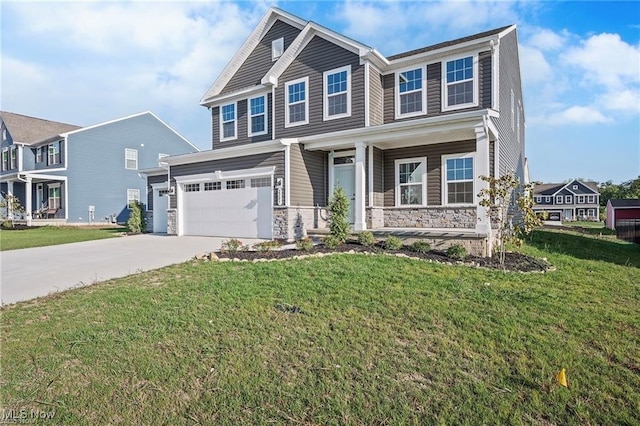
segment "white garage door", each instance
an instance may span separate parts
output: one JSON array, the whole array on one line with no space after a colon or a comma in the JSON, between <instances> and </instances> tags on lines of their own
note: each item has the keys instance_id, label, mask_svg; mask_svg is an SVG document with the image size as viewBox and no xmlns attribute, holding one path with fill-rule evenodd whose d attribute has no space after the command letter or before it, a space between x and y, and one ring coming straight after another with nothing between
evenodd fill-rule
<instances>
[{"instance_id":1,"label":"white garage door","mask_svg":"<svg viewBox=\"0 0 640 426\"><path fill-rule=\"evenodd\" d=\"M272 239L272 218L273 194L271 182L271 177L248 179L238 179L214 182L195 182L182 184L181 190L182 201L181 206L183 235L258 238Z\"/></svg>"}]
</instances>

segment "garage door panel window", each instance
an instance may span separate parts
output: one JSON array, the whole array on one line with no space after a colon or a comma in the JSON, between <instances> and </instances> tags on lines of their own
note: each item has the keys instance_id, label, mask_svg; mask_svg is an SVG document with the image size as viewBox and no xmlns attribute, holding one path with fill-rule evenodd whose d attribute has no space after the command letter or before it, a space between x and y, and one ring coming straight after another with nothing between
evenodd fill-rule
<instances>
[{"instance_id":1,"label":"garage door panel window","mask_svg":"<svg viewBox=\"0 0 640 426\"><path fill-rule=\"evenodd\" d=\"M210 191L221 190L222 188L221 182L205 182L204 185L204 191Z\"/></svg>"},{"instance_id":2,"label":"garage door panel window","mask_svg":"<svg viewBox=\"0 0 640 426\"><path fill-rule=\"evenodd\" d=\"M245 188L245 180L243 179L239 179L235 180L228 180L226 183L226 189L229 190L237 189L241 189Z\"/></svg>"},{"instance_id":3,"label":"garage door panel window","mask_svg":"<svg viewBox=\"0 0 640 426\"><path fill-rule=\"evenodd\" d=\"M184 185L184 192L196 192L200 191L200 184L198 183L190 183Z\"/></svg>"},{"instance_id":4,"label":"garage door panel window","mask_svg":"<svg viewBox=\"0 0 640 426\"><path fill-rule=\"evenodd\" d=\"M269 177L264 177L260 178L252 178L251 181L251 186L252 188L263 187L270 187L271 185L271 178Z\"/></svg>"}]
</instances>

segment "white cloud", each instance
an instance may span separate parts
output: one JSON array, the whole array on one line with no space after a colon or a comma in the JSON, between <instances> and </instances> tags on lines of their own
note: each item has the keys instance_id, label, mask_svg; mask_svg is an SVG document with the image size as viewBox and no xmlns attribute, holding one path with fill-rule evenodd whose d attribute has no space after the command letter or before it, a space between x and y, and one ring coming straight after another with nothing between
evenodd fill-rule
<instances>
[{"instance_id":1,"label":"white cloud","mask_svg":"<svg viewBox=\"0 0 640 426\"><path fill-rule=\"evenodd\" d=\"M527 44L536 49L543 51L552 51L560 49L565 44L566 33L562 34L559 34L545 28L537 28L527 41Z\"/></svg>"},{"instance_id":2,"label":"white cloud","mask_svg":"<svg viewBox=\"0 0 640 426\"><path fill-rule=\"evenodd\" d=\"M636 89L624 89L620 91L613 91L606 93L600 97L598 103L608 110L634 114L640 114L640 91Z\"/></svg>"},{"instance_id":3,"label":"white cloud","mask_svg":"<svg viewBox=\"0 0 640 426\"><path fill-rule=\"evenodd\" d=\"M530 82L546 81L552 77L551 67L547 61L542 51L525 45L521 45L519 50L523 79Z\"/></svg>"},{"instance_id":4,"label":"white cloud","mask_svg":"<svg viewBox=\"0 0 640 426\"><path fill-rule=\"evenodd\" d=\"M590 124L599 124L608 123L612 121L611 119L605 116L598 110L590 106L572 106L560 112L552 115L546 119L547 123L553 125L566 125L581 124L585 125Z\"/></svg>"},{"instance_id":5,"label":"white cloud","mask_svg":"<svg viewBox=\"0 0 640 426\"><path fill-rule=\"evenodd\" d=\"M571 48L562 56L565 62L580 69L584 72L584 82L588 84L597 84L605 86L611 89L620 89L629 83L636 84L640 83L640 46L633 46L622 40L618 34L603 33L591 36L579 46Z\"/></svg>"}]
</instances>

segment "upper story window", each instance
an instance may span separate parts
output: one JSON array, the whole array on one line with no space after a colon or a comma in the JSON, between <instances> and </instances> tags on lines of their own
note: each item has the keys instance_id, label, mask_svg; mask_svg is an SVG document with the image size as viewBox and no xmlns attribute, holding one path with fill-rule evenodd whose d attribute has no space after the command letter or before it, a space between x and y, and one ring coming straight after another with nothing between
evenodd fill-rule
<instances>
[{"instance_id":1,"label":"upper story window","mask_svg":"<svg viewBox=\"0 0 640 426\"><path fill-rule=\"evenodd\" d=\"M131 170L137 170L138 168L138 151L135 149L125 149L125 168Z\"/></svg>"},{"instance_id":2,"label":"upper story window","mask_svg":"<svg viewBox=\"0 0 640 426\"><path fill-rule=\"evenodd\" d=\"M231 103L220 107L220 141L236 139L237 131L236 108L236 103Z\"/></svg>"},{"instance_id":3,"label":"upper story window","mask_svg":"<svg viewBox=\"0 0 640 426\"><path fill-rule=\"evenodd\" d=\"M44 147L37 147L36 150L36 157L35 162L37 163L41 163L43 160L43 153Z\"/></svg>"},{"instance_id":4,"label":"upper story window","mask_svg":"<svg viewBox=\"0 0 640 426\"><path fill-rule=\"evenodd\" d=\"M3 128L2 131L2 141L6 141L7 139L7 132L6 128Z\"/></svg>"},{"instance_id":5,"label":"upper story window","mask_svg":"<svg viewBox=\"0 0 640 426\"><path fill-rule=\"evenodd\" d=\"M351 116L351 96L350 91L351 81L351 66L347 66L341 68L323 72L324 88L324 97L323 101L324 109L324 120L328 120L338 118Z\"/></svg>"},{"instance_id":6,"label":"upper story window","mask_svg":"<svg viewBox=\"0 0 640 426\"><path fill-rule=\"evenodd\" d=\"M16 169L17 167L17 149L14 147L12 147L10 151L10 169Z\"/></svg>"},{"instance_id":7,"label":"upper story window","mask_svg":"<svg viewBox=\"0 0 640 426\"><path fill-rule=\"evenodd\" d=\"M281 57L284 52L284 38L282 37L280 38L272 41L272 61L274 61Z\"/></svg>"},{"instance_id":8,"label":"upper story window","mask_svg":"<svg viewBox=\"0 0 640 426\"><path fill-rule=\"evenodd\" d=\"M60 164L61 141L59 141L48 145L48 159L47 164L50 165Z\"/></svg>"},{"instance_id":9,"label":"upper story window","mask_svg":"<svg viewBox=\"0 0 640 426\"><path fill-rule=\"evenodd\" d=\"M545 196L545 201L546 203L550 203L551 201L551 197L549 196Z\"/></svg>"},{"instance_id":10,"label":"upper story window","mask_svg":"<svg viewBox=\"0 0 640 426\"><path fill-rule=\"evenodd\" d=\"M426 157L416 158L395 160L396 184L396 206L426 206Z\"/></svg>"},{"instance_id":11,"label":"upper story window","mask_svg":"<svg viewBox=\"0 0 640 426\"><path fill-rule=\"evenodd\" d=\"M542 197L540 196L536 196L535 198L535 202L537 203L541 203L542 201Z\"/></svg>"},{"instance_id":12,"label":"upper story window","mask_svg":"<svg viewBox=\"0 0 640 426\"><path fill-rule=\"evenodd\" d=\"M563 196L561 195L557 195L555 200L556 204L562 204L563 202Z\"/></svg>"},{"instance_id":13,"label":"upper story window","mask_svg":"<svg viewBox=\"0 0 640 426\"><path fill-rule=\"evenodd\" d=\"M307 97L308 77L286 83L285 88L285 112L285 127L292 127L294 126L308 124L308 101Z\"/></svg>"},{"instance_id":14,"label":"upper story window","mask_svg":"<svg viewBox=\"0 0 640 426\"><path fill-rule=\"evenodd\" d=\"M474 200L474 185L473 180L474 176L473 169L473 156L470 154L456 155L449 155L443 156L444 183L443 194L443 198L446 204L473 204Z\"/></svg>"},{"instance_id":15,"label":"upper story window","mask_svg":"<svg viewBox=\"0 0 640 426\"><path fill-rule=\"evenodd\" d=\"M396 118L424 114L426 111L426 93L423 77L425 73L422 67L396 73Z\"/></svg>"},{"instance_id":16,"label":"upper story window","mask_svg":"<svg viewBox=\"0 0 640 426\"><path fill-rule=\"evenodd\" d=\"M584 204L585 200L585 196L582 195L577 197L578 199L578 203L583 204Z\"/></svg>"},{"instance_id":17,"label":"upper story window","mask_svg":"<svg viewBox=\"0 0 640 426\"><path fill-rule=\"evenodd\" d=\"M477 83L478 79L477 74L476 58L473 56L466 57L444 62L443 63L444 68L443 72L444 76L444 81L443 110L451 110L478 105L478 100L475 94L477 91Z\"/></svg>"},{"instance_id":18,"label":"upper story window","mask_svg":"<svg viewBox=\"0 0 640 426\"><path fill-rule=\"evenodd\" d=\"M590 203L594 203L595 197L596 196L590 195L588 196L587 197L587 202Z\"/></svg>"},{"instance_id":19,"label":"upper story window","mask_svg":"<svg viewBox=\"0 0 640 426\"><path fill-rule=\"evenodd\" d=\"M8 149L4 149L2 152L2 171L4 171L8 170L8 160L9 156Z\"/></svg>"},{"instance_id":20,"label":"upper story window","mask_svg":"<svg viewBox=\"0 0 640 426\"><path fill-rule=\"evenodd\" d=\"M249 127L248 136L253 136L262 135L267 133L266 114L266 97L265 95L249 99Z\"/></svg>"},{"instance_id":21,"label":"upper story window","mask_svg":"<svg viewBox=\"0 0 640 426\"><path fill-rule=\"evenodd\" d=\"M572 202L572 197L570 195L566 195L565 198L565 204L571 204Z\"/></svg>"}]
</instances>

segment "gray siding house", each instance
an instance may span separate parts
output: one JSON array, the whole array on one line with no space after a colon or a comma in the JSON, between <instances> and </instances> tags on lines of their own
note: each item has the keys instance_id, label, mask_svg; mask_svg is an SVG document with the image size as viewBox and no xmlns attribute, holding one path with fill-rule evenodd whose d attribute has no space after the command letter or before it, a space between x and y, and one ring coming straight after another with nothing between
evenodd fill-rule
<instances>
[{"instance_id":1,"label":"gray siding house","mask_svg":"<svg viewBox=\"0 0 640 426\"><path fill-rule=\"evenodd\" d=\"M491 253L491 228L485 209L479 206L477 194L487 184L478 177L515 172L522 180L526 178L524 116L516 27L512 25L388 57L371 47L276 8L271 8L199 102L211 111L212 150L166 158L170 179L160 169L149 175L150 186L165 181L170 195L169 226L170 233L238 237L278 238L292 240L312 230L326 227L328 200L336 187L343 187L351 202L350 218L354 230L418 229L435 234L462 236L482 242L473 252Z\"/></svg>"},{"instance_id":2,"label":"gray siding house","mask_svg":"<svg viewBox=\"0 0 640 426\"><path fill-rule=\"evenodd\" d=\"M584 182L576 180L566 183L549 183L536 185L534 188L534 200L535 204L533 208L536 213L544 214L549 220L560 221L574 221L578 220L599 221L599 211L600 195L596 182Z\"/></svg>"},{"instance_id":3,"label":"gray siding house","mask_svg":"<svg viewBox=\"0 0 640 426\"><path fill-rule=\"evenodd\" d=\"M28 223L76 223L125 222L129 216L129 203L135 200L146 200L146 180L139 170L158 166L160 157L198 151L199 150L151 112L145 112L88 127L75 126L7 112L0 112L2 139L0 150L2 157L0 180L1 193L16 195L25 209L24 220Z\"/></svg>"}]
</instances>

